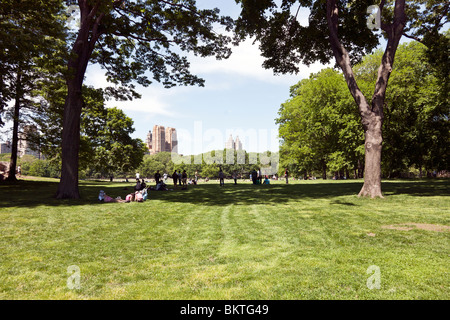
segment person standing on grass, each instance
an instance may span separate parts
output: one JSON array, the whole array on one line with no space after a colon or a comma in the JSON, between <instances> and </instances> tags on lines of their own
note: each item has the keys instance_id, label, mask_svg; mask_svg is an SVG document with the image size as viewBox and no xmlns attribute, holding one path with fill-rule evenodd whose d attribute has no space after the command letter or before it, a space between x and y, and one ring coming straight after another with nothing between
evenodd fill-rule
<instances>
[{"instance_id":1,"label":"person standing on grass","mask_svg":"<svg viewBox=\"0 0 450 320\"><path fill-rule=\"evenodd\" d=\"M175 189L176 188L178 179L178 175L177 170L175 170L172 176L173 181L174 185Z\"/></svg>"},{"instance_id":2,"label":"person standing on grass","mask_svg":"<svg viewBox=\"0 0 450 320\"><path fill-rule=\"evenodd\" d=\"M194 181L196 185L198 182L198 171L196 171L194 177Z\"/></svg>"},{"instance_id":3,"label":"person standing on grass","mask_svg":"<svg viewBox=\"0 0 450 320\"><path fill-rule=\"evenodd\" d=\"M181 169L178 173L178 180L180 187L182 184L182 174Z\"/></svg>"},{"instance_id":4,"label":"person standing on grass","mask_svg":"<svg viewBox=\"0 0 450 320\"><path fill-rule=\"evenodd\" d=\"M288 179L289 173L287 168L286 167L285 172L286 184L288 184Z\"/></svg>"},{"instance_id":5,"label":"person standing on grass","mask_svg":"<svg viewBox=\"0 0 450 320\"><path fill-rule=\"evenodd\" d=\"M158 169L154 176L156 184L157 184L159 183L161 178L161 173L160 175L159 171Z\"/></svg>"},{"instance_id":6,"label":"person standing on grass","mask_svg":"<svg viewBox=\"0 0 450 320\"><path fill-rule=\"evenodd\" d=\"M219 174L219 176L220 186L224 186L224 174L222 170L223 169L220 169Z\"/></svg>"},{"instance_id":7,"label":"person standing on grass","mask_svg":"<svg viewBox=\"0 0 450 320\"><path fill-rule=\"evenodd\" d=\"M182 181L183 187L185 190L187 187L187 175L186 170L183 170L182 176L180 177L182 177Z\"/></svg>"},{"instance_id":8,"label":"person standing on grass","mask_svg":"<svg viewBox=\"0 0 450 320\"><path fill-rule=\"evenodd\" d=\"M236 186L237 182L237 175L236 171L233 171L233 175L232 176L234 180L234 183Z\"/></svg>"},{"instance_id":9,"label":"person standing on grass","mask_svg":"<svg viewBox=\"0 0 450 320\"><path fill-rule=\"evenodd\" d=\"M253 184L256 184L257 178L257 173L255 169L254 168L251 174Z\"/></svg>"}]
</instances>

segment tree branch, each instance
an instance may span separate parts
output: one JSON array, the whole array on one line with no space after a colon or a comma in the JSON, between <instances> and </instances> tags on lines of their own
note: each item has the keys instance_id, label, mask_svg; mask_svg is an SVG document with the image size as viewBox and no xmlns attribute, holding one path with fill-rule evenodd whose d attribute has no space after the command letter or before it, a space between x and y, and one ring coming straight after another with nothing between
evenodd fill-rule
<instances>
[{"instance_id":1,"label":"tree branch","mask_svg":"<svg viewBox=\"0 0 450 320\"><path fill-rule=\"evenodd\" d=\"M330 33L330 42L337 63L343 72L348 88L359 108L361 116L363 119L370 113L369 106L363 94L358 86L352 69L351 62L348 52L343 46L338 37L338 10L336 0L327 0L327 20Z\"/></svg>"},{"instance_id":2,"label":"tree branch","mask_svg":"<svg viewBox=\"0 0 450 320\"><path fill-rule=\"evenodd\" d=\"M420 39L420 38L416 36L408 35L408 34L404 32L403 35L404 36L408 38L419 42L422 43L423 39Z\"/></svg>"},{"instance_id":3,"label":"tree branch","mask_svg":"<svg viewBox=\"0 0 450 320\"><path fill-rule=\"evenodd\" d=\"M372 109L378 116L383 117L383 103L379 102L384 102L386 90L393 65L396 51L403 33L404 28L406 24L405 4L405 0L396 0L394 11L394 19L388 34L388 40L384 55L383 55L381 64L378 70L377 79L375 87L375 91L372 98Z\"/></svg>"}]
</instances>

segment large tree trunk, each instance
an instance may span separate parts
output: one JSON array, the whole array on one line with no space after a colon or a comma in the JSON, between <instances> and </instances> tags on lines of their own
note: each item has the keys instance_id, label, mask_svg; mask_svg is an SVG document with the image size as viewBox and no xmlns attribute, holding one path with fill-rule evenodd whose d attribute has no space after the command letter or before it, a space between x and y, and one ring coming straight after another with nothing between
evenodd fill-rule
<instances>
[{"instance_id":1,"label":"large tree trunk","mask_svg":"<svg viewBox=\"0 0 450 320\"><path fill-rule=\"evenodd\" d=\"M382 119L379 117L373 117L369 123L368 127L365 130L365 161L364 184L358 196L366 196L383 198L381 187L381 163L382 141Z\"/></svg>"},{"instance_id":2,"label":"large tree trunk","mask_svg":"<svg viewBox=\"0 0 450 320\"><path fill-rule=\"evenodd\" d=\"M20 102L22 89L21 88L21 75L20 70L17 74L15 93L15 100L13 122L13 134L12 139L11 154L9 170L7 181L17 181L16 174L18 148L19 117L20 117Z\"/></svg>"},{"instance_id":3,"label":"large tree trunk","mask_svg":"<svg viewBox=\"0 0 450 320\"><path fill-rule=\"evenodd\" d=\"M80 119L83 102L81 92L81 87L77 89L69 85L68 94L65 104L63 123L62 146L62 157L61 178L56 196L59 199L67 198L74 199L80 198L78 187L78 164L79 154L80 132Z\"/></svg>"},{"instance_id":4,"label":"large tree trunk","mask_svg":"<svg viewBox=\"0 0 450 320\"><path fill-rule=\"evenodd\" d=\"M72 50L72 56L68 63L68 76L66 81L68 88L68 94L65 102L63 123L62 146L62 159L61 178L55 198L61 199L65 198L74 199L80 198L78 187L78 167L80 136L80 118L83 105L82 92L83 81L87 66L96 43L101 33L99 29L101 19L103 18L104 14L96 15L100 2L96 2L94 6L90 5L88 1L79 1L81 17L81 23L77 38L74 43Z\"/></svg>"}]
</instances>

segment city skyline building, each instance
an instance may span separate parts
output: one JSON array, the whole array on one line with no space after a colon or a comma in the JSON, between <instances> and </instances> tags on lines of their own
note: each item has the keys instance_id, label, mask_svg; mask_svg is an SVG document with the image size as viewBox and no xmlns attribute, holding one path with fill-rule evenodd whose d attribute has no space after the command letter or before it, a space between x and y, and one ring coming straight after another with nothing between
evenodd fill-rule
<instances>
[{"instance_id":1,"label":"city skyline building","mask_svg":"<svg viewBox=\"0 0 450 320\"><path fill-rule=\"evenodd\" d=\"M165 128L164 126L154 125L153 132L150 130L147 135L146 142L147 147L150 155L156 154L160 152L173 152L178 153L178 143L176 129L169 127Z\"/></svg>"},{"instance_id":2,"label":"city skyline building","mask_svg":"<svg viewBox=\"0 0 450 320\"><path fill-rule=\"evenodd\" d=\"M31 155L40 158L40 153L37 147L33 143L29 141L29 135L38 133L37 132L37 127L33 125L26 125L28 126L24 126L23 131L18 133L18 144L17 153L18 157L21 157L25 155Z\"/></svg>"},{"instance_id":3,"label":"city skyline building","mask_svg":"<svg viewBox=\"0 0 450 320\"><path fill-rule=\"evenodd\" d=\"M236 138L234 141L232 135L230 134L229 138L226 143L225 145L225 149L232 149L238 151L243 150L242 143L239 138L239 136L236 136Z\"/></svg>"},{"instance_id":4,"label":"city skyline building","mask_svg":"<svg viewBox=\"0 0 450 320\"><path fill-rule=\"evenodd\" d=\"M168 127L165 131L166 151L169 152L173 152L178 153L178 146L177 133L175 128Z\"/></svg>"},{"instance_id":5,"label":"city skyline building","mask_svg":"<svg viewBox=\"0 0 450 320\"><path fill-rule=\"evenodd\" d=\"M0 154L9 153L11 153L11 145L10 141L6 141L8 142L2 143L0 145Z\"/></svg>"},{"instance_id":6,"label":"city skyline building","mask_svg":"<svg viewBox=\"0 0 450 320\"><path fill-rule=\"evenodd\" d=\"M235 150L238 151L242 150L242 143L239 138L239 136L237 136L235 142Z\"/></svg>"},{"instance_id":7,"label":"city skyline building","mask_svg":"<svg viewBox=\"0 0 450 320\"><path fill-rule=\"evenodd\" d=\"M235 143L231 134L230 134L229 138L225 145L225 149L233 149L234 151L235 147Z\"/></svg>"}]
</instances>

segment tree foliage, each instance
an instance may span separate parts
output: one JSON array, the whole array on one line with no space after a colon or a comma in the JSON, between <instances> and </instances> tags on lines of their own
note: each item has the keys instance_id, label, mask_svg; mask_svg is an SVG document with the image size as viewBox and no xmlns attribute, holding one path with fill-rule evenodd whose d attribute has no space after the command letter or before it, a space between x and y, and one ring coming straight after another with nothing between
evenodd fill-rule
<instances>
[{"instance_id":1,"label":"tree foliage","mask_svg":"<svg viewBox=\"0 0 450 320\"><path fill-rule=\"evenodd\" d=\"M279 116L276 121L279 125L279 133L282 143L280 152L282 168L288 167L293 174L303 176L314 172L321 172L323 178L327 178L327 172L338 172L342 170L356 170L363 158L364 150L364 139L358 114L353 105L352 98L348 91L343 75L332 69L325 69L320 72L312 75L307 79L301 80L298 84L291 87L291 98L280 107Z\"/></svg>"},{"instance_id":2,"label":"tree foliage","mask_svg":"<svg viewBox=\"0 0 450 320\"><path fill-rule=\"evenodd\" d=\"M0 126L4 125L1 116L8 102L15 99L17 95L22 96L29 94L38 75L39 69L53 53L57 44L64 36L64 30L61 12L63 7L60 0L39 1L27 0L20 1L2 0L0 4ZM19 76L21 76L21 85L17 86Z\"/></svg>"},{"instance_id":3,"label":"tree foliage","mask_svg":"<svg viewBox=\"0 0 450 320\"><path fill-rule=\"evenodd\" d=\"M145 150L144 142L139 139L133 139L131 136L134 131L132 119L126 116L122 110L115 108L105 108L104 89L95 89L91 87L84 87L85 106L81 115L79 165L80 170L89 170L97 172L104 176L124 174L137 168L142 161ZM67 92L64 87L55 84L58 90L45 90L42 95L42 99L39 104L40 111L34 119L38 126L40 134L33 139L40 144L42 153L50 160L61 165L61 128L65 96Z\"/></svg>"},{"instance_id":4,"label":"tree foliage","mask_svg":"<svg viewBox=\"0 0 450 320\"><path fill-rule=\"evenodd\" d=\"M383 176L392 177L398 176L413 166L420 171L424 169L430 171L448 169L448 157L449 153L448 144L443 142L449 140L449 116L450 110L447 104L443 103L441 99L441 89L446 80L441 73L435 73L433 64L429 62L427 47L417 42L410 42L400 46L397 53L397 57L390 79L390 85L386 93L385 112L385 117L383 125L384 141L384 152L382 164ZM376 76L376 63L382 55L381 50L364 58L362 63L355 67L355 72L364 90L368 94Z\"/></svg>"},{"instance_id":5,"label":"tree foliage","mask_svg":"<svg viewBox=\"0 0 450 320\"><path fill-rule=\"evenodd\" d=\"M26 0L17 2L5 0L0 3L0 126L3 125L2 115L9 101L14 100L14 104L7 114L13 123L12 134L12 148L8 180L16 180L15 176L17 160L18 140L20 125L25 122L24 110L30 111L35 92L42 78L47 76L51 63L51 58L58 50L61 43L65 37L61 1L52 0L47 2Z\"/></svg>"},{"instance_id":6,"label":"tree foliage","mask_svg":"<svg viewBox=\"0 0 450 320\"><path fill-rule=\"evenodd\" d=\"M282 167L289 167L292 173L299 176L312 172L327 172L333 175L335 171L360 169L364 153L364 141L357 111L353 106L352 98L348 91L342 74L332 69L325 69L291 87L291 98L281 106L277 121L282 142L280 151ZM431 171L448 170L448 165L449 146L444 142L449 141L449 111L448 104L444 109L440 101L440 84L445 80L437 76L428 60L426 47L416 41L400 45L390 79L390 85L386 93L383 128L384 148L382 163L382 173L384 177L398 177L414 168L421 174L422 170ZM373 54L365 56L354 68L356 77L364 94L369 96L377 78L378 62L384 53L379 50Z\"/></svg>"}]
</instances>

